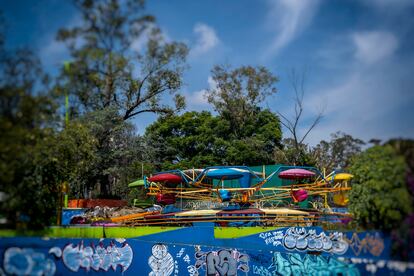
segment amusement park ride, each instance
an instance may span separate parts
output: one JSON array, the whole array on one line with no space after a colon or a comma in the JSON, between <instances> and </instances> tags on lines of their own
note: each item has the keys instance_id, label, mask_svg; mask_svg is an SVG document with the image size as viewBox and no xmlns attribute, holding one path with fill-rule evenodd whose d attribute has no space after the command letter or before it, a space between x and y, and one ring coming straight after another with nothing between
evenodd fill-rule
<instances>
[{"instance_id":1,"label":"amusement park ride","mask_svg":"<svg viewBox=\"0 0 414 276\"><path fill-rule=\"evenodd\" d=\"M247 205L255 203L261 203L270 202L282 204L284 202L298 203L304 201L310 197L321 196L325 199L324 204L324 208L329 208L327 197L332 193L334 204L344 206L347 202L346 192L350 190L349 182L352 178L352 174L331 172L329 175L324 175L316 169L311 167L303 168L287 166L281 166L276 170L267 176L262 172L253 171L245 166L216 166L203 169L175 170L157 173L150 177L144 177L145 186L148 190L148 195L156 196L158 203L164 203L162 199L169 198L171 202L176 198L195 200L226 202L230 202ZM283 186L271 187L267 185L273 177L277 177L285 182Z\"/></svg>"},{"instance_id":2,"label":"amusement park ride","mask_svg":"<svg viewBox=\"0 0 414 276\"><path fill-rule=\"evenodd\" d=\"M209 221L214 222L221 226L227 226L229 221L236 221L240 224L252 223L252 219L257 221L253 225L312 225L323 222L342 222L351 220L351 216L346 213L333 212L330 206L343 207L347 205L348 201L347 193L351 188L349 183L353 176L350 174L333 172L327 175L312 167L282 166L276 166L274 170L266 175L265 166L260 173L246 166L215 166L202 169L174 170L159 172L144 178L142 183L146 190L148 196L154 196L156 204L163 205L165 210L170 206L181 206L179 211L161 213L157 210L149 210L149 212L115 219L114 222L121 222L134 225L148 225L193 223L199 221ZM188 206L194 205L184 211L183 202ZM205 207L193 207L197 205ZM314 208L306 208L310 205Z\"/></svg>"}]
</instances>

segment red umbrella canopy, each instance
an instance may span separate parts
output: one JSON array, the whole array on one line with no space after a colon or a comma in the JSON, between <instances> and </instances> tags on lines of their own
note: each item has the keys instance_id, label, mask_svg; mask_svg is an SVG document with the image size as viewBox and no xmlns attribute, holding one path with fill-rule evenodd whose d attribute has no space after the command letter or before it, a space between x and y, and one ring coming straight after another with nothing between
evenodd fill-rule
<instances>
[{"instance_id":1,"label":"red umbrella canopy","mask_svg":"<svg viewBox=\"0 0 414 276\"><path fill-rule=\"evenodd\" d=\"M314 172L303 169L288 169L278 174L279 178L286 179L299 179L312 177L316 174Z\"/></svg>"},{"instance_id":2,"label":"red umbrella canopy","mask_svg":"<svg viewBox=\"0 0 414 276\"><path fill-rule=\"evenodd\" d=\"M153 182L162 182L178 184L182 182L182 180L181 176L169 173L161 173L148 178L148 181Z\"/></svg>"}]
</instances>

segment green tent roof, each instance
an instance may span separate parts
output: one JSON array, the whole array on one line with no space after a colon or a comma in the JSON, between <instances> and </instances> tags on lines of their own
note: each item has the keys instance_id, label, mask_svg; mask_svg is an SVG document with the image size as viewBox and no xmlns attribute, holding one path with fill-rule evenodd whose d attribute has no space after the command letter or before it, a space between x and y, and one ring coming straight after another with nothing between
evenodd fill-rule
<instances>
[{"instance_id":1,"label":"green tent roof","mask_svg":"<svg viewBox=\"0 0 414 276\"><path fill-rule=\"evenodd\" d=\"M141 179L139 180L138 180L134 182L128 184L128 187L135 187L144 186L144 181L145 180Z\"/></svg>"}]
</instances>

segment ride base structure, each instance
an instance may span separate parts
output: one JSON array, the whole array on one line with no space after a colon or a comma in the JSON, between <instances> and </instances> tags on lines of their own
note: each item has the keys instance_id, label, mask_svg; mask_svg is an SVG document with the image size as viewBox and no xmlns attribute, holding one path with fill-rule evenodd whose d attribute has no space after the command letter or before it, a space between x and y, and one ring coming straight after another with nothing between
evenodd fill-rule
<instances>
[{"instance_id":1,"label":"ride base structure","mask_svg":"<svg viewBox=\"0 0 414 276\"><path fill-rule=\"evenodd\" d=\"M321 173L316 168L274 165L263 167L229 166L218 166L201 169L177 170L156 173L133 183L131 187L145 190L146 194L155 201L154 205L133 209L131 213L96 219L88 220L84 209L64 209L64 226L51 227L44 232L22 237L11 231L0 232L0 275L68 275L76 273L91 274L170 275L363 275L372 273L381 275L414 275L414 263L396 260L391 254L391 237L379 231L359 231L347 210L348 193L352 186L352 174L333 172L329 174ZM137 205L142 204L142 200L136 200Z\"/></svg>"}]
</instances>

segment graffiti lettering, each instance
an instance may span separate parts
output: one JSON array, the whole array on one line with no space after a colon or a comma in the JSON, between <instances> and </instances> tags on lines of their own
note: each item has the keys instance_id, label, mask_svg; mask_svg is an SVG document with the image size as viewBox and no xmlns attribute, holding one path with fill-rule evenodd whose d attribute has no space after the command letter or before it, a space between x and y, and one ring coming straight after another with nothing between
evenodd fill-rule
<instances>
[{"instance_id":1,"label":"graffiti lettering","mask_svg":"<svg viewBox=\"0 0 414 276\"><path fill-rule=\"evenodd\" d=\"M43 253L37 252L30 248L23 248L11 247L6 250L4 254L3 267L4 265L4 273L12 275L54 275L56 271L56 266L53 260L45 257L47 256Z\"/></svg>"},{"instance_id":2,"label":"graffiti lettering","mask_svg":"<svg viewBox=\"0 0 414 276\"><path fill-rule=\"evenodd\" d=\"M248 272L249 270L248 262L249 260L249 256L241 253L236 250L219 250L221 251L201 252L196 252L195 254L196 262L194 268L198 271L201 267L205 267L208 276L223 275L230 276L237 275L237 271Z\"/></svg>"},{"instance_id":3,"label":"graffiti lettering","mask_svg":"<svg viewBox=\"0 0 414 276\"><path fill-rule=\"evenodd\" d=\"M171 275L174 271L175 264L173 258L169 252L167 246L163 244L157 244L152 247L152 256L150 256L148 260L148 264L151 268L152 270L149 274L149 276L167 276ZM177 269L177 273L178 275L178 271Z\"/></svg>"},{"instance_id":4,"label":"graffiti lettering","mask_svg":"<svg viewBox=\"0 0 414 276\"><path fill-rule=\"evenodd\" d=\"M384 242L382 238L380 237L378 233L372 234L367 233L364 238L360 239L357 233L353 233L352 237L351 238L348 242L355 255L358 256L363 252L363 253L370 252L372 255L377 256L381 255L384 249Z\"/></svg>"},{"instance_id":5,"label":"graffiti lettering","mask_svg":"<svg viewBox=\"0 0 414 276\"><path fill-rule=\"evenodd\" d=\"M303 257L299 254L287 254L284 258L280 252L275 252L273 259L275 270L278 274L283 275L346 275L355 276L360 275L358 270L353 264L349 264L338 260L333 257L327 257L310 255L306 255Z\"/></svg>"},{"instance_id":6,"label":"graffiti lettering","mask_svg":"<svg viewBox=\"0 0 414 276\"><path fill-rule=\"evenodd\" d=\"M273 276L273 273L268 270L268 269L262 266L259 266L253 265L253 274L255 274L263 276Z\"/></svg>"},{"instance_id":7,"label":"graffiti lettering","mask_svg":"<svg viewBox=\"0 0 414 276\"><path fill-rule=\"evenodd\" d=\"M177 276L179 275L178 262L176 261L174 261L175 266L174 275Z\"/></svg>"},{"instance_id":8,"label":"graffiti lettering","mask_svg":"<svg viewBox=\"0 0 414 276\"><path fill-rule=\"evenodd\" d=\"M315 230L311 228L308 232L305 228L298 228L292 227L287 230L285 235L283 239L283 245L288 249L292 250L294 249L304 251L302 250L323 251L328 252L336 254L344 254L348 249L348 244L343 237L343 233L337 232L330 233L328 237L324 232L317 234Z\"/></svg>"},{"instance_id":9,"label":"graffiti lettering","mask_svg":"<svg viewBox=\"0 0 414 276\"><path fill-rule=\"evenodd\" d=\"M187 270L190 276L197 276L199 275L198 273L198 269L193 265L191 265L187 267Z\"/></svg>"},{"instance_id":10,"label":"graffiti lettering","mask_svg":"<svg viewBox=\"0 0 414 276\"><path fill-rule=\"evenodd\" d=\"M86 269L88 272L91 268L96 271L101 270L107 271L111 268L116 272L117 266L121 267L122 272L126 271L132 263L133 256L133 252L131 248L127 243L123 243L120 247L113 243L106 247L101 243L97 246L84 246L82 241L80 244L76 245L70 244L66 246L61 254L63 262L68 269L76 273L81 268ZM59 251L60 249L55 247L49 251L52 252L58 257Z\"/></svg>"},{"instance_id":11,"label":"graffiti lettering","mask_svg":"<svg viewBox=\"0 0 414 276\"><path fill-rule=\"evenodd\" d=\"M268 254L260 253L256 253L258 254L251 254L249 255L250 261L251 262L257 265L262 265L260 266L269 267L267 266L271 265L271 259Z\"/></svg>"},{"instance_id":12,"label":"graffiti lettering","mask_svg":"<svg viewBox=\"0 0 414 276\"><path fill-rule=\"evenodd\" d=\"M184 262L187 262L185 263L190 264L191 261L189 256L187 253L183 258Z\"/></svg>"},{"instance_id":13,"label":"graffiti lettering","mask_svg":"<svg viewBox=\"0 0 414 276\"><path fill-rule=\"evenodd\" d=\"M177 258L181 258L185 251L185 248L181 248L180 250L176 255Z\"/></svg>"},{"instance_id":14,"label":"graffiti lettering","mask_svg":"<svg viewBox=\"0 0 414 276\"><path fill-rule=\"evenodd\" d=\"M272 232L260 233L259 237L261 238L265 241L266 245L269 244L274 245L272 246L277 246L282 244L281 241L283 238L283 231L276 231Z\"/></svg>"}]
</instances>

